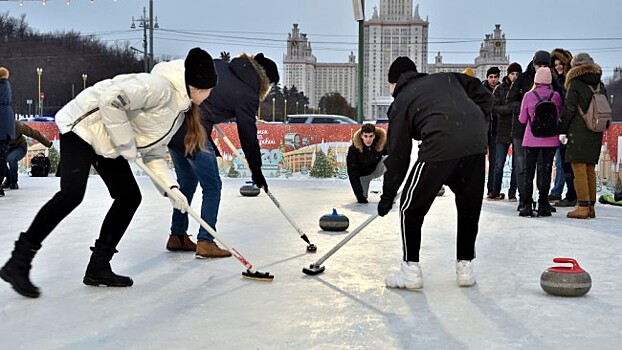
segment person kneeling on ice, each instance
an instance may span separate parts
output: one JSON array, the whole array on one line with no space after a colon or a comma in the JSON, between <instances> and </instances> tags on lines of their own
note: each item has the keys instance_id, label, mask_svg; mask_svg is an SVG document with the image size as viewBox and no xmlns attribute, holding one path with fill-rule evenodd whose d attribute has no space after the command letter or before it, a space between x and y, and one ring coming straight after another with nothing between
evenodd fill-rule
<instances>
[{"instance_id":1,"label":"person kneeling on ice","mask_svg":"<svg viewBox=\"0 0 622 350\"><path fill-rule=\"evenodd\" d=\"M392 288L418 289L423 287L419 257L422 223L440 188L445 184L454 192L457 211L457 254L456 271L458 285L464 287L475 285L472 261L475 257L475 244L483 197L485 156L487 144L487 117L492 109L492 95L477 79L458 73L440 73L432 74L418 73L415 63L406 57L398 57L390 67L388 75L391 93L395 99L388 110L389 122L387 143L388 155L384 162L386 168L381 199L378 205L378 215L385 216L391 209L398 190L408 171L411 153L412 140L421 140L417 159L404 184L400 201L400 215L403 249L403 260L399 271L385 279L386 286Z\"/></svg>"},{"instance_id":2,"label":"person kneeling on ice","mask_svg":"<svg viewBox=\"0 0 622 350\"><path fill-rule=\"evenodd\" d=\"M348 176L353 191L358 202L363 204L368 203L368 193L371 180L382 176L385 169L382 160L385 153L384 147L386 142L386 132L381 128L377 128L372 124L364 124L359 130L355 132L352 138L352 145L349 147L346 159Z\"/></svg>"},{"instance_id":3,"label":"person kneeling on ice","mask_svg":"<svg viewBox=\"0 0 622 350\"><path fill-rule=\"evenodd\" d=\"M60 130L60 146L62 161L60 191L40 209L27 231L21 233L10 258L0 271L0 277L12 285L16 292L26 297L37 298L40 294L39 289L31 283L29 276L32 261L42 242L60 222L80 204L85 194L91 166L95 168L105 184L114 200L102 224L99 237L95 242L83 281L87 285L104 285L114 287L125 287L134 285L130 277L117 275L111 269L110 262L117 247L141 201L141 193L128 162L136 160L140 154L145 165L171 189L169 197L175 208L185 211L189 206L164 158L170 138L178 130L185 118L189 118L189 142L195 142L201 129L198 107L209 95L217 80L211 56L200 48L191 49L185 59L158 63L150 73L126 74L102 81L86 89L57 113L56 122ZM194 147L204 146L194 143Z\"/></svg>"},{"instance_id":4,"label":"person kneeling on ice","mask_svg":"<svg viewBox=\"0 0 622 350\"><path fill-rule=\"evenodd\" d=\"M268 186L261 169L262 163L259 142L257 138L256 115L260 103L267 95L272 85L278 83L279 79L277 65L261 53L254 55L242 54L229 61L229 53L223 52L220 59L213 60L218 74L218 83L210 96L200 107L202 115L202 124L206 131L206 136L201 139L201 148L189 148L186 142L188 138L184 124L169 143L169 149L175 168L181 191L191 202L198 183L202 188L201 218L215 231L220 202L222 185L216 158L221 155L211 138L213 125L235 118L239 138L255 184L267 192ZM188 215L178 210L174 210L172 216L171 231L166 247L168 251L195 251L195 258L215 258L232 256L229 250L221 249L214 241L214 237L202 226L198 229L197 244L191 241L187 233L189 224Z\"/></svg>"}]
</instances>

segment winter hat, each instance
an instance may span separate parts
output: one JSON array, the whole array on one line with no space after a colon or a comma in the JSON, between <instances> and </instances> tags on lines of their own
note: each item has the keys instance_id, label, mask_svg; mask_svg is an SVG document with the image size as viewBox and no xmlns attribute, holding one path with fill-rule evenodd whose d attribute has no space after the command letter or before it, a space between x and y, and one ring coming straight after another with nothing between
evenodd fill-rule
<instances>
[{"instance_id":1,"label":"winter hat","mask_svg":"<svg viewBox=\"0 0 622 350\"><path fill-rule=\"evenodd\" d=\"M192 86L199 89L206 89L213 88L217 83L217 73L216 73L212 58L207 52L197 47L190 50L184 62L185 72L185 79L186 85Z\"/></svg>"},{"instance_id":2,"label":"winter hat","mask_svg":"<svg viewBox=\"0 0 622 350\"><path fill-rule=\"evenodd\" d=\"M549 66L551 58L550 53L546 51L540 50L535 53L533 57L533 64L536 65L544 65Z\"/></svg>"},{"instance_id":3,"label":"winter hat","mask_svg":"<svg viewBox=\"0 0 622 350\"><path fill-rule=\"evenodd\" d=\"M388 83L396 83L401 75L406 72L411 71L417 72L417 68L415 63L409 58L404 56L401 56L396 58L389 68L388 77Z\"/></svg>"},{"instance_id":4,"label":"winter hat","mask_svg":"<svg viewBox=\"0 0 622 350\"><path fill-rule=\"evenodd\" d=\"M590 55L586 53L580 53L578 54L572 58L571 62L571 66L573 67L590 64L594 64L594 62Z\"/></svg>"},{"instance_id":5,"label":"winter hat","mask_svg":"<svg viewBox=\"0 0 622 350\"><path fill-rule=\"evenodd\" d=\"M4 67L0 67L0 79L9 79L9 71L8 69Z\"/></svg>"},{"instance_id":6,"label":"winter hat","mask_svg":"<svg viewBox=\"0 0 622 350\"><path fill-rule=\"evenodd\" d=\"M493 75L499 76L500 74L500 69L498 67L494 66L489 68L486 73L486 77L487 77L492 74Z\"/></svg>"},{"instance_id":7,"label":"winter hat","mask_svg":"<svg viewBox=\"0 0 622 350\"><path fill-rule=\"evenodd\" d=\"M539 84L551 84L552 80L552 76L550 68L546 67L540 67L536 72L534 80L534 83Z\"/></svg>"},{"instance_id":8,"label":"winter hat","mask_svg":"<svg viewBox=\"0 0 622 350\"><path fill-rule=\"evenodd\" d=\"M255 61L261 65L264 69L267 76L271 83L278 84L280 79L276 63L270 59L264 56L263 53L259 53L254 56Z\"/></svg>"},{"instance_id":9,"label":"winter hat","mask_svg":"<svg viewBox=\"0 0 622 350\"><path fill-rule=\"evenodd\" d=\"M475 77L476 75L475 71L472 68L468 67L461 73L464 74L465 74L471 77Z\"/></svg>"},{"instance_id":10,"label":"winter hat","mask_svg":"<svg viewBox=\"0 0 622 350\"><path fill-rule=\"evenodd\" d=\"M516 72L520 74L521 72L522 74L522 68L520 64L516 62L512 62L507 68L507 72L508 76L510 73Z\"/></svg>"}]
</instances>

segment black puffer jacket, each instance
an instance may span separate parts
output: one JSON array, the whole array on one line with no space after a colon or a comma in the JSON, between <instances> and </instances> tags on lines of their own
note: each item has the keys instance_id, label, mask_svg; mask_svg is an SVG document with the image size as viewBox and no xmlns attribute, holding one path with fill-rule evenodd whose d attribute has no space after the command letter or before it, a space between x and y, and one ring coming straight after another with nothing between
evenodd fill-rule
<instances>
[{"instance_id":1,"label":"black puffer jacket","mask_svg":"<svg viewBox=\"0 0 622 350\"><path fill-rule=\"evenodd\" d=\"M492 112L492 96L479 80L460 73L438 73L430 75L423 73L409 72L401 75L393 93L395 99L389 109L388 155L384 163L387 169L384 176L383 197L394 198L408 170L413 139L422 141L419 147L418 160L428 162L438 162L461 158L465 156L485 153L487 145L487 123L486 116Z\"/></svg>"},{"instance_id":2,"label":"black puffer jacket","mask_svg":"<svg viewBox=\"0 0 622 350\"><path fill-rule=\"evenodd\" d=\"M496 139L498 119L498 115L495 110L494 107L493 109L489 116L488 117L488 131L489 139ZM501 84L497 84L494 88L489 85L487 80L483 80L482 84L492 95L493 91Z\"/></svg>"},{"instance_id":3,"label":"black puffer jacket","mask_svg":"<svg viewBox=\"0 0 622 350\"><path fill-rule=\"evenodd\" d=\"M353 142L348 151L346 160L348 176L355 196L364 196L363 189L360 181L360 177L372 174L385 153L386 133L383 129L377 127L374 132L375 136L374 140L371 146L366 146L361 139L361 128L353 136Z\"/></svg>"},{"instance_id":4,"label":"black puffer jacket","mask_svg":"<svg viewBox=\"0 0 622 350\"><path fill-rule=\"evenodd\" d=\"M604 86L601 81L602 70L597 64L589 64L572 68L568 73L566 83L567 95L562 114L562 118L559 130L559 134L566 134L568 139L566 150L565 161L572 163L578 163L597 164L600 154L603 132L595 132L588 129L577 107L580 106L581 110L587 111L589 105L592 97L592 91L589 86L595 89L599 84L601 92L607 94Z\"/></svg>"},{"instance_id":5,"label":"black puffer jacket","mask_svg":"<svg viewBox=\"0 0 622 350\"><path fill-rule=\"evenodd\" d=\"M499 143L508 144L513 140L511 135L514 117L512 112L507 103L507 99L506 97L511 85L511 83L507 77L504 77L503 82L494 89L493 94L493 115L497 114L497 119L496 142Z\"/></svg>"},{"instance_id":6,"label":"black puffer jacket","mask_svg":"<svg viewBox=\"0 0 622 350\"><path fill-rule=\"evenodd\" d=\"M214 63L218 76L218 83L209 96L200 106L204 126L217 153L217 148L211 139L212 126L230 119L235 119L242 148L252 172L260 171L261 165L260 147L257 139L256 114L260 102L268 93L270 86L269 81L260 65L249 55L243 55L235 58L230 62L220 59L215 59ZM184 153L184 137L187 130L187 122L184 123L168 146L180 152Z\"/></svg>"}]
</instances>

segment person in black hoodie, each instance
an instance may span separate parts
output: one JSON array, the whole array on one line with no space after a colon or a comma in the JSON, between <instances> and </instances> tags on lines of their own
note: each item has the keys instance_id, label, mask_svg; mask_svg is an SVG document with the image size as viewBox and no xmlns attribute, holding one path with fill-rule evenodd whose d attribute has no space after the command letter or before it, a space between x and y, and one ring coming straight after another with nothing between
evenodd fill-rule
<instances>
[{"instance_id":1,"label":"person in black hoodie","mask_svg":"<svg viewBox=\"0 0 622 350\"><path fill-rule=\"evenodd\" d=\"M222 184L219 175L216 157L221 156L211 137L213 125L235 118L239 137L244 154L252 173L252 180L259 187L268 192L268 186L261 170L260 146L257 138L256 115L260 102L268 93L272 84L278 83L279 76L276 64L261 53L256 55L242 54L229 61L229 53L223 52L220 59L213 60L218 77L218 82L208 98L201 105L202 122L207 134L207 141L204 149L187 150L184 145L187 128L185 122L168 145L181 191L191 202L198 183L203 187L201 217L215 230L220 201ZM212 235L202 227L198 228L197 245L189 239L187 232L189 222L187 214L175 209L172 215L171 232L166 247L170 251L195 251L195 257L204 258L229 257L232 253L217 246Z\"/></svg>"},{"instance_id":2,"label":"person in black hoodie","mask_svg":"<svg viewBox=\"0 0 622 350\"><path fill-rule=\"evenodd\" d=\"M520 211L525 204L534 202L532 198L525 198L524 184L525 172L525 151L522 145L526 124L522 124L518 121L518 117L523 97L533 86L535 77L536 70L541 67L549 67L551 56L549 52L543 50L535 52L532 60L526 67L525 71L519 75L512 85L507 95L507 102L515 118L513 122L512 135L512 140L513 156L515 159L517 186L519 194L519 203L517 211ZM561 94L560 86L557 79L553 79L551 84L554 90Z\"/></svg>"},{"instance_id":3,"label":"person in black hoodie","mask_svg":"<svg viewBox=\"0 0 622 350\"><path fill-rule=\"evenodd\" d=\"M386 132L381 128L377 128L372 124L364 124L353 136L352 145L349 147L346 159L347 171L351 186L358 202L362 204L368 203L367 199L369 187L371 180L382 176L384 172L384 167L382 162L386 140Z\"/></svg>"},{"instance_id":4,"label":"person in black hoodie","mask_svg":"<svg viewBox=\"0 0 622 350\"><path fill-rule=\"evenodd\" d=\"M457 253L456 271L458 285L466 287L475 284L472 261L475 257L475 243L483 198L485 175L484 167L487 142L487 118L492 110L492 96L479 80L460 73L440 73L432 74L418 73L415 64L407 57L398 57L389 68L390 91L395 99L389 109L389 125L387 143L388 155L384 162L386 168L381 199L378 205L378 215L384 216L390 211L400 186L407 174L411 159L412 140L421 140L417 159L404 184L400 202L400 215L403 249L403 260L399 271L385 279L386 286L392 288L418 289L423 287L419 258L422 225L425 217L442 185L446 184L454 192L458 216L457 225Z\"/></svg>"},{"instance_id":5,"label":"person in black hoodie","mask_svg":"<svg viewBox=\"0 0 622 350\"><path fill-rule=\"evenodd\" d=\"M487 189L487 198L494 200L504 198L498 193L494 194L494 175L496 156L497 133L498 113L494 108L489 117L488 134L488 177L486 185ZM495 88L500 85L500 69L495 66L488 69L486 75L486 80L482 81L482 85L492 94Z\"/></svg>"}]
</instances>

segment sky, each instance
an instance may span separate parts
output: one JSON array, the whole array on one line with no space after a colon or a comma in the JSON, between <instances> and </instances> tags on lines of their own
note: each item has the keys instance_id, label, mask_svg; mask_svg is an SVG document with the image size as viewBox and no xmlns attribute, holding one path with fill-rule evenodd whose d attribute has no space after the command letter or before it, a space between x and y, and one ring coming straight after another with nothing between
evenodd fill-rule
<instances>
[{"instance_id":1,"label":"sky","mask_svg":"<svg viewBox=\"0 0 622 350\"><path fill-rule=\"evenodd\" d=\"M449 191L436 199L424 222L421 255L424 287L419 291L385 289L384 278L398 269L402 257L398 209L373 221L322 264L326 270L318 276L307 276L300 270L315 262L375 212L379 194L370 193L370 204L357 204L347 180L269 179L271 192L317 248L317 254L305 253L306 244L264 193L256 197L241 197L238 191L246 179L224 178L217 233L261 272L269 272L275 279L269 283L240 278L245 268L233 257L221 259L195 259L192 253L170 253L165 250L171 211L170 201L160 195L146 176L136 177L144 198L112 261L113 271L133 277L134 285L130 288L88 287L81 282L97 232L111 201L101 178L92 175L83 203L52 232L33 261L30 277L43 293L39 299L22 298L0 279L0 337L3 349L223 349L330 350L407 349L619 349L622 338L622 299L620 295L620 207L596 204L597 219L573 220L564 216L572 208L562 208L550 218L524 218L517 216L516 204L505 201L484 201L474 265L477 284L471 288L458 288L455 279L455 196ZM7 260L18 233L26 228L42 204L58 190L58 177L33 178L20 174L20 190L7 190L0 204L4 219L0 233L0 265ZM573 257L592 277L592 288L586 296L575 298L556 297L544 293L539 284L541 273L550 266L570 266L551 261L556 256ZM319 218L334 209L350 219L348 231L336 232L320 231ZM193 202L194 211L200 209L200 191ZM191 220L190 233L196 238L197 225ZM373 181L370 189L380 189L381 182Z\"/></svg>"},{"instance_id":2,"label":"sky","mask_svg":"<svg viewBox=\"0 0 622 350\"><path fill-rule=\"evenodd\" d=\"M434 62L434 56L440 51L445 63L472 63L486 34L492 33L495 24L500 24L508 42L507 49L511 60L526 65L536 50L543 49L549 51L557 47L565 48L573 53L588 52L603 68L605 78L612 75L613 68L622 65L622 34L619 23L622 1L594 0L587 7L584 1L543 2L536 0L525 0L518 2L491 0L457 1L447 0L417 0L421 17L429 19L429 62ZM282 58L286 51L286 41L294 23L298 23L302 32L307 34L318 62L347 62L350 50L357 54L358 26L353 17L352 0L273 0L267 1L247 0L223 1L153 0L154 17L158 18L159 29L154 31L154 53L157 58L182 58L191 47L200 46L217 57L221 51L230 51L233 55L243 52L261 52L274 59L282 70ZM43 32L62 30L73 30L94 35L107 43L128 42L134 47L142 49L142 29L129 29L133 18L140 18L143 7L149 7L149 0L71 0L68 6L65 0L47 0L46 6L42 6L40 1L25 0L21 7L18 0L0 1L0 11L17 16L24 13L30 26ZM379 0L365 2L366 16L370 17Z\"/></svg>"}]
</instances>

